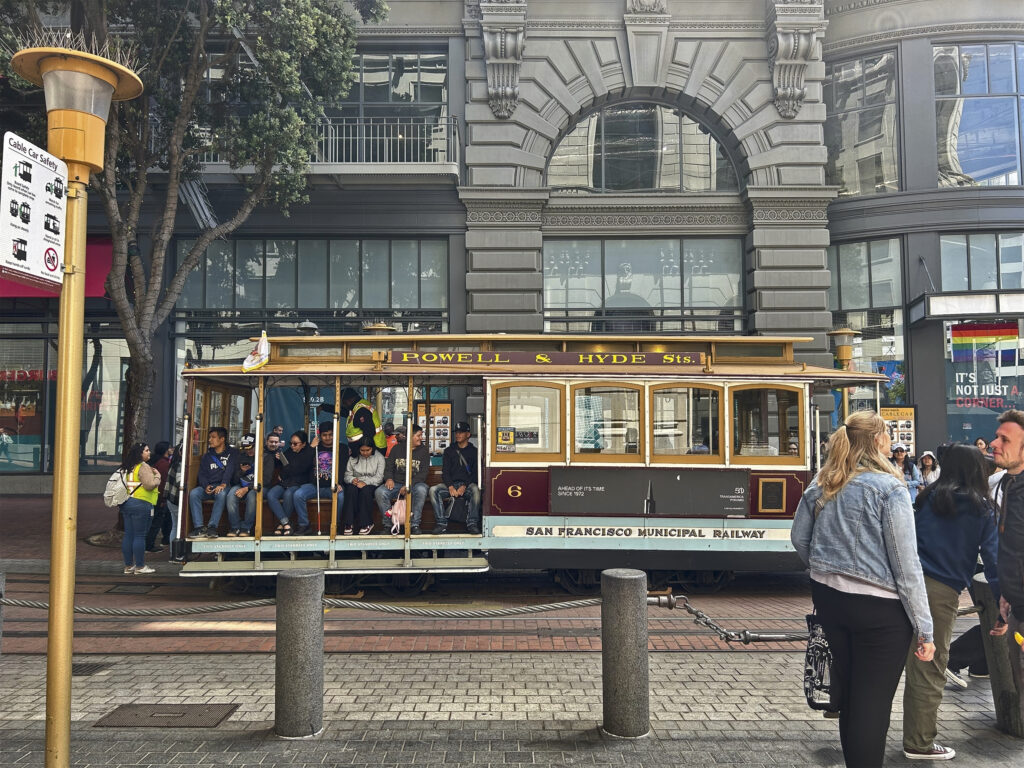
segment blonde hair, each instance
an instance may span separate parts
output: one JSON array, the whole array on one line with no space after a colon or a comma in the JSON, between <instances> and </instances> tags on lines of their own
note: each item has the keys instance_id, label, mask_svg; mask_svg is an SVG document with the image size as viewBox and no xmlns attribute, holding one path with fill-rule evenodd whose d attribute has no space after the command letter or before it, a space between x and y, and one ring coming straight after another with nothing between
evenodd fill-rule
<instances>
[{"instance_id":1,"label":"blonde hair","mask_svg":"<svg viewBox=\"0 0 1024 768\"><path fill-rule=\"evenodd\" d=\"M904 482L903 473L891 463L879 448L877 440L886 430L886 422L875 411L858 411L847 418L845 423L830 438L827 451L827 459L815 479L823 492L823 500L827 502L837 495L852 478L863 472L877 472L891 475Z\"/></svg>"}]
</instances>

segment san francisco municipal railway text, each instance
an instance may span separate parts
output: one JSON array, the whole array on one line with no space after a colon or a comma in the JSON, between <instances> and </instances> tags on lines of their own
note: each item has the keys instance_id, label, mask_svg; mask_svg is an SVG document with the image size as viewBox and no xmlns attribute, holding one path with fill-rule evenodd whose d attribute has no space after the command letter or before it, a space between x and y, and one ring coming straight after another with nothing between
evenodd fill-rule
<instances>
[{"instance_id":1,"label":"san francisco municipal railway text","mask_svg":"<svg viewBox=\"0 0 1024 768\"><path fill-rule=\"evenodd\" d=\"M526 528L526 536L555 537L597 537L696 538L729 539L763 539L766 533L765 529L740 529L690 528L658 527L653 528L611 527L580 527L532 526Z\"/></svg>"}]
</instances>

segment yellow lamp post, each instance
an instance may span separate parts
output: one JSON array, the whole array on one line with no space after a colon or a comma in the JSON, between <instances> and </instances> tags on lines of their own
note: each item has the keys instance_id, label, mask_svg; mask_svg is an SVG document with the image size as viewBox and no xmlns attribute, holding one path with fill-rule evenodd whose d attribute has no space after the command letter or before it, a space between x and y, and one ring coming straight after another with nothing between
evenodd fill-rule
<instances>
[{"instance_id":1,"label":"yellow lamp post","mask_svg":"<svg viewBox=\"0 0 1024 768\"><path fill-rule=\"evenodd\" d=\"M48 151L68 163L67 216L63 284L59 310L55 463L52 511L50 601L47 654L45 764L49 768L64 768L70 763L71 672L75 575L82 358L83 352L87 189L90 173L103 170L105 130L111 101L135 98L142 93L142 82L130 69L100 56L63 48L40 47L21 50L12 57L12 67L21 77L44 88L48 122Z\"/></svg>"},{"instance_id":2,"label":"yellow lamp post","mask_svg":"<svg viewBox=\"0 0 1024 768\"><path fill-rule=\"evenodd\" d=\"M841 370L849 372L852 361L852 345L857 332L847 327L831 331L826 335L833 338L836 350L835 355L840 364ZM849 410L848 387L842 387L842 410L844 423L849 416Z\"/></svg>"}]
</instances>

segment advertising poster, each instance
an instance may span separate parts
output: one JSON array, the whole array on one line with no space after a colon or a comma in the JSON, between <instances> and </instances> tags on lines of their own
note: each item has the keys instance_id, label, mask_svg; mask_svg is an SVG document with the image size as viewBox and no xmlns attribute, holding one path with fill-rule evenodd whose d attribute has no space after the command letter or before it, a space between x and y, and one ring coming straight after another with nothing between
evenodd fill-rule
<instances>
[{"instance_id":1,"label":"advertising poster","mask_svg":"<svg viewBox=\"0 0 1024 768\"><path fill-rule=\"evenodd\" d=\"M916 432L916 406L901 406L897 407L881 407L879 411L880 415L886 422L888 432L893 444L900 443L906 446L910 456L916 458L918 454Z\"/></svg>"}]
</instances>

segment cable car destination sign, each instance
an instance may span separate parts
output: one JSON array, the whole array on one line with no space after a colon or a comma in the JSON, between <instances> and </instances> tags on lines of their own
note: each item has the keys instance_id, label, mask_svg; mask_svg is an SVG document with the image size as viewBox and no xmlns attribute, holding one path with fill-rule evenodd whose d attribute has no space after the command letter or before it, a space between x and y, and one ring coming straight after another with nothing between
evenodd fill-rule
<instances>
[{"instance_id":1,"label":"cable car destination sign","mask_svg":"<svg viewBox=\"0 0 1024 768\"><path fill-rule=\"evenodd\" d=\"M695 349L691 351L651 352L598 352L590 351L556 352L535 352L506 350L463 352L396 350L388 352L388 362L392 364L409 364L423 366L455 366L508 365L520 368L537 368L567 366L583 366L627 368L637 366L699 367L704 365L706 358L705 352Z\"/></svg>"},{"instance_id":2,"label":"cable car destination sign","mask_svg":"<svg viewBox=\"0 0 1024 768\"><path fill-rule=\"evenodd\" d=\"M2 168L0 192L0 276L38 287L59 292L63 282L62 266L65 237L67 167L64 162L11 132L6 132L3 138Z\"/></svg>"}]
</instances>

